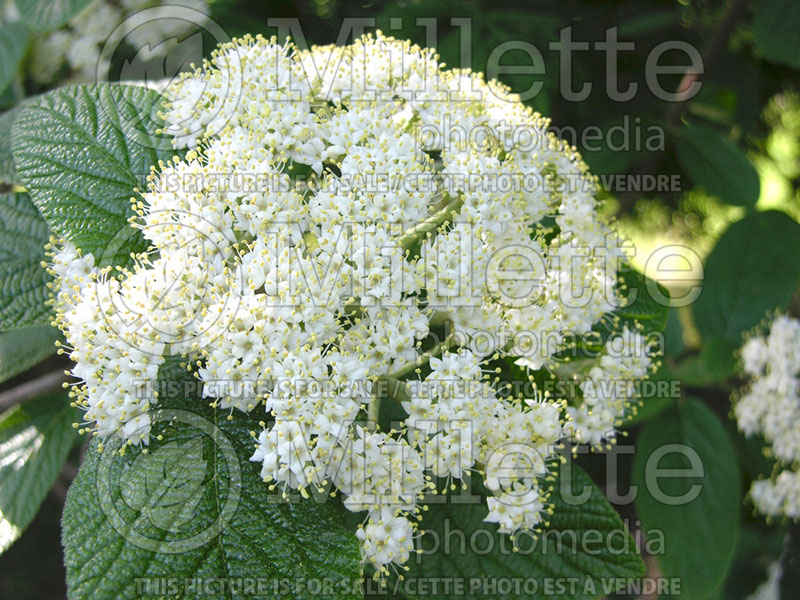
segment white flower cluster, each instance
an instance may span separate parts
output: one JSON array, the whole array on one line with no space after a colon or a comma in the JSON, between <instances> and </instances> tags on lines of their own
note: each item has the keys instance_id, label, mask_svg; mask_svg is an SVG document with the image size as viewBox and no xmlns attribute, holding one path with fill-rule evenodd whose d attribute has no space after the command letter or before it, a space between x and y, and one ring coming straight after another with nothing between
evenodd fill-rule
<instances>
[{"instance_id":1,"label":"white flower cluster","mask_svg":"<svg viewBox=\"0 0 800 600\"><path fill-rule=\"evenodd\" d=\"M752 336L742 347L741 354L744 372L750 379L749 385L735 402L734 413L740 429L747 435L760 434L770 445L770 452L785 469L772 479L760 480L753 483L750 493L755 506L762 513L769 516L787 516L795 519L800 518L800 471L796 468L800 462L800 321L783 315L775 318L770 325L769 334L765 336Z\"/></svg>"},{"instance_id":2,"label":"white flower cluster","mask_svg":"<svg viewBox=\"0 0 800 600\"><path fill-rule=\"evenodd\" d=\"M174 46L175 39L180 38L203 24L186 18L183 13L175 12L173 17L169 17L169 10L179 11L181 7L192 9L197 15L209 13L206 0L94 0L65 26L59 30L38 35L31 46L30 74L38 83L52 83L54 78L66 63L70 81L94 81L98 73L107 73L109 57L101 56L101 50L111 34L120 24L126 28L121 37L136 51L146 50L146 60L165 56ZM133 15L148 8L164 6L165 10L159 18L148 19L144 22L128 19ZM13 0L8 0L3 15L5 20L11 22L19 20L19 14Z\"/></svg>"},{"instance_id":3,"label":"white flower cluster","mask_svg":"<svg viewBox=\"0 0 800 600\"><path fill-rule=\"evenodd\" d=\"M188 356L215 407L267 413L252 460L262 463L262 477L280 490L338 489L350 511L368 511L359 533L364 561L380 572L408 560L424 493L439 489L438 477L451 489L468 474L481 475L490 493L487 519L508 534L542 525L547 511L547 471L565 434L594 443L610 435L632 395L585 389L586 406L566 409L566 401L536 392L531 397L503 396L497 367L521 358L529 373L551 366L564 341L586 333L615 306L619 250L597 213L590 186L558 186L566 180L592 182L576 152L547 131L548 122L522 105L506 88L469 71L445 70L433 52L377 34L347 47L316 47L306 51L258 37L223 45L208 62L169 91L166 128L189 152L155 171L148 190L136 204L139 226L154 250L129 271L100 270L68 244L55 258L53 268L61 282L56 311L85 386L74 393L101 436L115 433L136 444L149 442L149 401L135 391L155 378L166 354ZM640 379L652 366L641 335L627 329L611 337L590 378ZM382 404L395 401L406 414L402 421L382 430L377 424ZM422 135L450 123L483 134L478 146L468 136ZM530 340L548 340L523 357L508 340L523 333ZM510 126L526 131L535 143L522 148L503 133Z\"/></svg>"}]
</instances>

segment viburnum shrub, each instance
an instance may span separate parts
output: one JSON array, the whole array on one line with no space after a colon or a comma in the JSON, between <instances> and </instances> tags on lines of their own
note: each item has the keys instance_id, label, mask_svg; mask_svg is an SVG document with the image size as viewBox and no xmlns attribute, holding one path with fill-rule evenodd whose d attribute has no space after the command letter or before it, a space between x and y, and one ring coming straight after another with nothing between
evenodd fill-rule
<instances>
[{"instance_id":1,"label":"viburnum shrub","mask_svg":"<svg viewBox=\"0 0 800 600\"><path fill-rule=\"evenodd\" d=\"M409 598L685 598L795 598L800 587L800 266L798 45L800 5L792 0L680 2L653 8L628 0L601 7L582 0L542 3L366 2L211 0L0 0L0 596L63 595L72 600L152 598Z\"/></svg>"},{"instance_id":2,"label":"viburnum shrub","mask_svg":"<svg viewBox=\"0 0 800 600\"><path fill-rule=\"evenodd\" d=\"M385 575L410 558L426 494L454 491L469 475L478 476L489 493L484 517L506 535L540 528L548 520L551 477L564 440L599 446L614 439L616 427L636 409L636 384L654 368L653 348L637 322L614 313L624 305L623 252L613 228L598 214L594 180L576 151L547 130L550 124L502 85L470 71L446 69L433 51L380 35L362 37L352 45L298 49L293 43L249 37L221 46L209 61L166 90L162 132L183 155L154 165L146 188L134 200L130 228L141 231L148 247L126 264L104 264L65 235L55 243L51 261L57 323L81 385L71 390L89 431L105 441L116 436L137 447L151 443L151 415L160 403L155 385L166 359L176 355L203 385L202 397L234 421L251 412L261 420L252 456L270 490L339 491L348 510L364 515L357 531L363 561ZM570 398L551 393L544 384L556 378L575 382L578 391ZM396 402L402 416L387 424L379 412L384 401ZM509 368L530 386L523 392L508 383Z\"/></svg>"}]
</instances>

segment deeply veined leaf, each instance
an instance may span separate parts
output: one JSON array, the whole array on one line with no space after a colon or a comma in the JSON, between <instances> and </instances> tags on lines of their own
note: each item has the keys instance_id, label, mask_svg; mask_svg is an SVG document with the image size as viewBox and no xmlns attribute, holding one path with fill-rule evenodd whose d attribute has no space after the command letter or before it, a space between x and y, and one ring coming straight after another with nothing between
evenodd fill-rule
<instances>
[{"instance_id":1,"label":"deeply veined leaf","mask_svg":"<svg viewBox=\"0 0 800 600\"><path fill-rule=\"evenodd\" d=\"M0 183L9 184L19 184L17 177L13 156L12 142L11 135L14 122L24 106L36 102L38 97L32 96L26 98L18 103L15 107L0 114Z\"/></svg>"},{"instance_id":2,"label":"deeply veined leaf","mask_svg":"<svg viewBox=\"0 0 800 600\"><path fill-rule=\"evenodd\" d=\"M13 408L0 415L0 552L6 550L33 519L38 509L59 473L76 438L73 422L76 418L76 411L70 405L70 401L64 393L40 397Z\"/></svg>"},{"instance_id":3,"label":"deeply veined leaf","mask_svg":"<svg viewBox=\"0 0 800 600\"><path fill-rule=\"evenodd\" d=\"M168 140L155 134L161 124L158 115L162 98L157 92L142 87L116 84L94 84L63 88L44 95L34 104L25 106L17 117L12 130L13 153L18 176L55 234L69 239L85 252L93 253L97 262L103 265L128 263L130 252L140 252L148 248L143 238L128 222L133 213L130 201L137 189L143 189L151 169L174 155Z\"/></svg>"},{"instance_id":4,"label":"deeply veined leaf","mask_svg":"<svg viewBox=\"0 0 800 600\"><path fill-rule=\"evenodd\" d=\"M49 238L49 228L27 195L22 193L0 194L0 332L35 324L50 323L52 311L46 304L50 294L47 285L51 278L41 264L45 257L44 247Z\"/></svg>"},{"instance_id":5,"label":"deeply veined leaf","mask_svg":"<svg viewBox=\"0 0 800 600\"><path fill-rule=\"evenodd\" d=\"M0 333L0 383L5 381L27 370L56 352L56 341L58 337L58 330L48 325L37 325Z\"/></svg>"},{"instance_id":6,"label":"deeply veined leaf","mask_svg":"<svg viewBox=\"0 0 800 600\"><path fill-rule=\"evenodd\" d=\"M11 146L11 140L10 136L14 118L17 114L15 110L3 112L0 116L0 183L10 184L15 182L16 178L16 174Z\"/></svg>"}]
</instances>

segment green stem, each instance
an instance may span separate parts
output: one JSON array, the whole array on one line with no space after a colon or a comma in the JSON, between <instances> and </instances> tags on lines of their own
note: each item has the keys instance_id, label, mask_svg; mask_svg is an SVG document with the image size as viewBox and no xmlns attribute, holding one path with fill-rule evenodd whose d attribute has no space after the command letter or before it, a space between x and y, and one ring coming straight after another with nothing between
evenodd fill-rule
<instances>
[{"instance_id":1,"label":"green stem","mask_svg":"<svg viewBox=\"0 0 800 600\"><path fill-rule=\"evenodd\" d=\"M377 424L379 416L379 406L380 400L377 396L373 396L370 401L368 408L368 427L370 431L375 431L377 428Z\"/></svg>"},{"instance_id":2,"label":"green stem","mask_svg":"<svg viewBox=\"0 0 800 600\"><path fill-rule=\"evenodd\" d=\"M401 402L411 400L411 395L408 389L407 383L391 376L385 376L380 379L386 383L387 393L388 398L396 402Z\"/></svg>"},{"instance_id":3,"label":"green stem","mask_svg":"<svg viewBox=\"0 0 800 600\"><path fill-rule=\"evenodd\" d=\"M387 375L386 379L399 379L409 374L418 368L428 363L431 358L438 357L446 350L450 348L455 338L455 334L451 332L445 339L430 350L424 353L419 355L415 361L407 364L396 371Z\"/></svg>"},{"instance_id":4,"label":"green stem","mask_svg":"<svg viewBox=\"0 0 800 600\"><path fill-rule=\"evenodd\" d=\"M463 198L458 198L449 202L441 209L429 217L425 220L410 228L398 239L398 245L406 249L410 247L428 233L434 231L448 220L457 214L463 204Z\"/></svg>"}]
</instances>

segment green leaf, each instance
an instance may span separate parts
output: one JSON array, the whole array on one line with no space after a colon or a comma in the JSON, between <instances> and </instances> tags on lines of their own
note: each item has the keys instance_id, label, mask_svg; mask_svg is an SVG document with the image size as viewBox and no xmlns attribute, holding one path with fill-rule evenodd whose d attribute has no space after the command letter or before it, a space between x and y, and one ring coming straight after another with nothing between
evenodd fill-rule
<instances>
[{"instance_id":1,"label":"green leaf","mask_svg":"<svg viewBox=\"0 0 800 600\"><path fill-rule=\"evenodd\" d=\"M15 107L0 114L0 183L13 184L19 183L16 172L13 156L11 134L14 122L17 116L21 111L23 106L36 102L38 97L32 96L24 99L17 103Z\"/></svg>"},{"instance_id":2,"label":"green leaf","mask_svg":"<svg viewBox=\"0 0 800 600\"><path fill-rule=\"evenodd\" d=\"M646 425L639 434L634 460L632 482L639 487L635 508L645 530L662 532L664 540L664 552L658 558L664 577L680 577L682 598L702 599L714 591L724 579L735 551L738 536L741 495L741 477L734 448L718 417L697 400L689 399L677 408L671 409ZM677 471L658 476L657 470L688 470L681 474Z\"/></svg>"},{"instance_id":3,"label":"green leaf","mask_svg":"<svg viewBox=\"0 0 800 600\"><path fill-rule=\"evenodd\" d=\"M0 384L32 367L57 351L55 343L58 338L58 331L50 326L41 325L16 329L11 331L0 333Z\"/></svg>"},{"instance_id":4,"label":"green leaf","mask_svg":"<svg viewBox=\"0 0 800 600\"><path fill-rule=\"evenodd\" d=\"M737 367L737 362L734 354L740 345L729 342L723 339L712 337L706 341L700 353L700 360L704 371L708 376L711 381L722 381L736 375Z\"/></svg>"},{"instance_id":5,"label":"green leaf","mask_svg":"<svg viewBox=\"0 0 800 600\"><path fill-rule=\"evenodd\" d=\"M618 39L625 40L632 38L640 38L653 35L665 29L678 25L680 21L680 11L673 8L663 9L654 9L648 6L648 10L644 11L640 14L622 21L620 23L618 27Z\"/></svg>"},{"instance_id":6,"label":"green leaf","mask_svg":"<svg viewBox=\"0 0 800 600\"><path fill-rule=\"evenodd\" d=\"M621 426L626 428L637 426L649 421L653 420L670 407L673 403L673 399L665 396L656 396L656 397L644 399L642 405L636 407L636 412L626 417Z\"/></svg>"},{"instance_id":7,"label":"green leaf","mask_svg":"<svg viewBox=\"0 0 800 600\"><path fill-rule=\"evenodd\" d=\"M686 385L702 386L723 384L730 378L737 374L737 362L734 354L740 344L738 345L718 337L710 337L705 342L699 354L693 354L682 359L675 367L675 375Z\"/></svg>"},{"instance_id":8,"label":"green leaf","mask_svg":"<svg viewBox=\"0 0 800 600\"><path fill-rule=\"evenodd\" d=\"M207 466L202 455L203 446L201 437L197 437L183 444L176 441L166 443L152 453L140 454L130 466L130 475L123 480L121 493L130 507L138 511L152 523L162 529L175 532L191 518L200 499L199 492ZM158 503L147 502L151 497L158 497Z\"/></svg>"},{"instance_id":9,"label":"green leaf","mask_svg":"<svg viewBox=\"0 0 800 600\"><path fill-rule=\"evenodd\" d=\"M59 473L76 438L73 422L77 416L65 394L40 397L13 408L0 415L0 552L5 551L18 537L31 521Z\"/></svg>"},{"instance_id":10,"label":"green leaf","mask_svg":"<svg viewBox=\"0 0 800 600\"><path fill-rule=\"evenodd\" d=\"M800 280L800 226L783 212L767 211L750 215L730 226L723 234L707 258L703 291L693 307L695 323L700 334L706 339L717 337L739 346L743 332L759 324L766 311L787 305Z\"/></svg>"},{"instance_id":11,"label":"green leaf","mask_svg":"<svg viewBox=\"0 0 800 600\"><path fill-rule=\"evenodd\" d=\"M25 53L30 35L28 29L21 23L8 23L0 25L0 93L4 92L17 73L21 61Z\"/></svg>"},{"instance_id":12,"label":"green leaf","mask_svg":"<svg viewBox=\"0 0 800 600\"><path fill-rule=\"evenodd\" d=\"M603 586L618 585L623 580L636 580L645 573L644 565L636 550L635 544L618 515L585 472L575 465L564 466L556 481L552 497L554 508L549 525L535 538L524 534L517 536L520 552L513 552L509 536L497 533L497 525L483 522L487 512L486 504L431 504L420 526L426 531L421 541L423 553L409 560L410 571L399 585L404 594L412 598L443 597L428 585L428 593L418 592L427 578L454 577L463 581L464 591L463 598L501 598L522 597L532 600L554 597L546 588L556 578L573 581L576 589L561 592L557 597L562 600L593 598L608 592ZM524 595L492 593L481 588L471 578L497 581L506 579L527 581ZM578 497L587 490L588 498L582 503L570 503L566 492ZM439 543L438 551L431 552L435 540Z\"/></svg>"},{"instance_id":13,"label":"green leaf","mask_svg":"<svg viewBox=\"0 0 800 600\"><path fill-rule=\"evenodd\" d=\"M3 113L0 117L0 183L16 183L16 174L11 147L11 131L17 111L11 110Z\"/></svg>"},{"instance_id":14,"label":"green leaf","mask_svg":"<svg viewBox=\"0 0 800 600\"><path fill-rule=\"evenodd\" d=\"M666 325L669 308L662 300L669 298L669 294L664 287L651 280L629 265L623 263L618 272L620 283L625 287L620 292L626 304L611 313L613 320L617 321L615 331L626 325L630 328L634 327L637 322L642 326L645 333L658 332L663 331ZM658 299L658 293L663 297Z\"/></svg>"},{"instance_id":15,"label":"green leaf","mask_svg":"<svg viewBox=\"0 0 800 600\"><path fill-rule=\"evenodd\" d=\"M598 127L585 129L575 142L582 157L589 166L591 173L599 176L599 182L601 186L610 188L611 193L618 191L613 189L616 183L614 177L625 173L633 163L662 146L664 138L663 129L659 121L649 114L634 115L626 115L606 119L600 123ZM624 143L632 131L641 132L642 144L631 144ZM624 39L620 33L620 39Z\"/></svg>"},{"instance_id":16,"label":"green leaf","mask_svg":"<svg viewBox=\"0 0 800 600\"><path fill-rule=\"evenodd\" d=\"M626 327L630 330L637 330L646 336L664 331L667 322L669 294L667 290L655 281L642 274L628 264L622 264L619 269L617 289L621 306L603 316L592 328L592 333L579 340L576 354L576 348L567 348L558 353L555 357L570 357L573 369L579 364L574 359L583 355L584 351L591 350L590 354L585 357L592 362L608 339L621 332Z\"/></svg>"},{"instance_id":17,"label":"green leaf","mask_svg":"<svg viewBox=\"0 0 800 600\"><path fill-rule=\"evenodd\" d=\"M130 201L136 188L143 188L151 166L157 166L159 160L169 160L174 154L167 139L158 137L156 131L162 123L158 116L162 98L157 92L140 87L115 84L96 84L63 88L43 95L37 103L24 107L14 123L12 134L13 150L18 176L55 234L68 238L85 252L92 252L100 265L127 263L130 252L143 252L147 247L141 234L130 226L128 219L133 213Z\"/></svg>"},{"instance_id":18,"label":"green leaf","mask_svg":"<svg viewBox=\"0 0 800 600\"><path fill-rule=\"evenodd\" d=\"M49 238L49 228L27 195L22 193L0 194L0 290L0 332L30 325L50 323L52 312L46 303L50 296L47 285L51 278L41 264L45 257L44 246Z\"/></svg>"},{"instance_id":19,"label":"green leaf","mask_svg":"<svg viewBox=\"0 0 800 600\"><path fill-rule=\"evenodd\" d=\"M673 309L668 311L664 332L664 352L665 356L676 357L684 351L685 347L683 332L683 327L680 321L679 313L677 309Z\"/></svg>"},{"instance_id":20,"label":"green leaf","mask_svg":"<svg viewBox=\"0 0 800 600\"><path fill-rule=\"evenodd\" d=\"M753 6L754 19L753 26L756 48L763 57L770 61L783 63L795 68L800 68L800 38L797 33L800 29L800 6L795 0L761 0Z\"/></svg>"},{"instance_id":21,"label":"green leaf","mask_svg":"<svg viewBox=\"0 0 800 600\"><path fill-rule=\"evenodd\" d=\"M16 4L23 21L32 28L38 31L49 31L58 28L80 13L92 0L16 0Z\"/></svg>"},{"instance_id":22,"label":"green leaf","mask_svg":"<svg viewBox=\"0 0 800 600\"><path fill-rule=\"evenodd\" d=\"M159 412L155 416L148 454L132 446L120 457L118 441L108 440L102 453L94 442L66 499L62 533L70 599L127 598L164 594L147 588L168 577L181 583L198 578L234 586L246 580L297 582L314 578L336 582L336 598L360 598L360 552L354 532L343 524L345 511L339 500L327 497L325 503L310 499L289 503L281 501L281 490L270 491L259 475L259 466L249 461L255 445L249 431L260 427L241 413L228 420L228 411L210 408L196 393L198 381L187 377L160 376ZM270 585L256 596L260 598L285 598L290 592ZM304 598L314 595L301 589L290 597ZM193 597L198 593L184 588L181 597ZM221 597L245 597L246 593L221 595ZM169 393L171 385L177 383L174 396Z\"/></svg>"},{"instance_id":23,"label":"green leaf","mask_svg":"<svg viewBox=\"0 0 800 600\"><path fill-rule=\"evenodd\" d=\"M636 406L635 413L629 410L623 423L623 427L629 427L647 422L656 418L681 398L681 392L675 376L664 360L660 365L658 369L647 381L642 383L642 390L647 392L643 394L640 406ZM653 394L648 391L653 389Z\"/></svg>"},{"instance_id":24,"label":"green leaf","mask_svg":"<svg viewBox=\"0 0 800 600\"><path fill-rule=\"evenodd\" d=\"M755 206L760 194L760 183L758 173L742 151L716 129L702 124L686 125L681 131L677 141L677 156L681 166L697 186L704 188L709 194L719 197L725 204L748 207Z\"/></svg>"}]
</instances>

